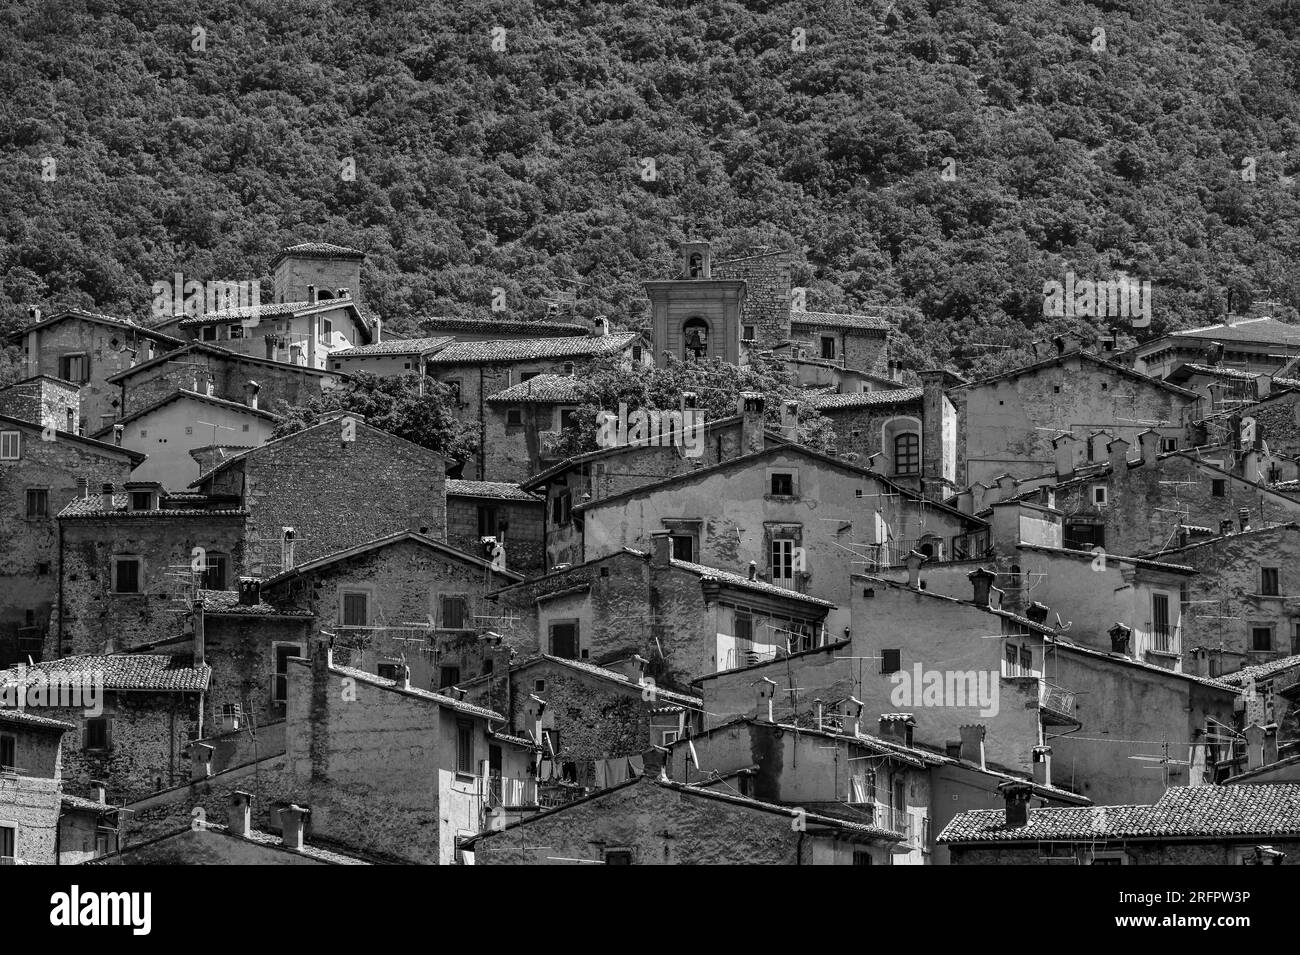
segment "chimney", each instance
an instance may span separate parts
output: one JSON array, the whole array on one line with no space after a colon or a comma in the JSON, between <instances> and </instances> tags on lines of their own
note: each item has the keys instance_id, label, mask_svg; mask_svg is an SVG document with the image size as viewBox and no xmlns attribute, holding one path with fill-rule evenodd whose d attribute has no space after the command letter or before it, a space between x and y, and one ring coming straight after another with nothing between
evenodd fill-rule
<instances>
[{"instance_id":1,"label":"chimney","mask_svg":"<svg viewBox=\"0 0 1300 955\"><path fill-rule=\"evenodd\" d=\"M259 399L258 394L260 390L260 386L255 380L249 380L244 384L245 402L250 409L257 410L259 406Z\"/></svg>"},{"instance_id":2,"label":"chimney","mask_svg":"<svg viewBox=\"0 0 1300 955\"><path fill-rule=\"evenodd\" d=\"M1031 601L1025 612L1025 616L1032 621L1041 625L1045 624L1049 610L1047 606L1037 601Z\"/></svg>"},{"instance_id":3,"label":"chimney","mask_svg":"<svg viewBox=\"0 0 1300 955\"><path fill-rule=\"evenodd\" d=\"M205 665L205 633L204 604L202 599L195 599L192 604L193 624L193 666L198 667Z\"/></svg>"},{"instance_id":4,"label":"chimney","mask_svg":"<svg viewBox=\"0 0 1300 955\"><path fill-rule=\"evenodd\" d=\"M290 805L280 810L282 837L282 844L286 848L300 852L304 846L304 821L309 809L296 805Z\"/></svg>"},{"instance_id":5,"label":"chimney","mask_svg":"<svg viewBox=\"0 0 1300 955\"><path fill-rule=\"evenodd\" d=\"M747 576L750 581L754 581L758 579L758 566L755 560L751 560L748 565Z\"/></svg>"},{"instance_id":6,"label":"chimney","mask_svg":"<svg viewBox=\"0 0 1300 955\"><path fill-rule=\"evenodd\" d=\"M1258 769L1265 764L1265 744L1266 732L1264 728L1253 722L1243 731L1246 738L1246 751L1247 759L1245 769L1247 771Z\"/></svg>"},{"instance_id":7,"label":"chimney","mask_svg":"<svg viewBox=\"0 0 1300 955\"><path fill-rule=\"evenodd\" d=\"M1138 434L1139 450L1139 458L1141 462L1146 463L1154 462L1159 454L1160 440L1160 434L1153 429L1148 428Z\"/></svg>"},{"instance_id":8,"label":"chimney","mask_svg":"<svg viewBox=\"0 0 1300 955\"><path fill-rule=\"evenodd\" d=\"M955 759L960 759L961 755L961 745L959 741L947 740L945 743L945 754L948 758Z\"/></svg>"},{"instance_id":9,"label":"chimney","mask_svg":"<svg viewBox=\"0 0 1300 955\"><path fill-rule=\"evenodd\" d=\"M112 511L114 506L113 502L114 490L114 484L109 482L104 482L101 488L101 506L104 511Z\"/></svg>"},{"instance_id":10,"label":"chimney","mask_svg":"<svg viewBox=\"0 0 1300 955\"><path fill-rule=\"evenodd\" d=\"M1108 326L1107 334L1102 340L1101 344L1103 354L1109 355L1117 350L1118 334L1115 325Z\"/></svg>"},{"instance_id":11,"label":"chimney","mask_svg":"<svg viewBox=\"0 0 1300 955\"><path fill-rule=\"evenodd\" d=\"M120 447L122 442L124 431L124 426L120 424L113 425L114 445Z\"/></svg>"},{"instance_id":12,"label":"chimney","mask_svg":"<svg viewBox=\"0 0 1300 955\"><path fill-rule=\"evenodd\" d=\"M89 499L89 480L85 477L79 477L77 480L77 497L80 499Z\"/></svg>"},{"instance_id":13,"label":"chimney","mask_svg":"<svg viewBox=\"0 0 1300 955\"><path fill-rule=\"evenodd\" d=\"M67 408L65 413L64 430L70 433L77 433L75 426L76 425L74 412L72 408Z\"/></svg>"},{"instance_id":14,"label":"chimney","mask_svg":"<svg viewBox=\"0 0 1300 955\"><path fill-rule=\"evenodd\" d=\"M894 741L907 746L911 746L913 741L913 734L916 721L913 715L909 713L887 713L880 716L878 724L880 736L885 739Z\"/></svg>"},{"instance_id":15,"label":"chimney","mask_svg":"<svg viewBox=\"0 0 1300 955\"><path fill-rule=\"evenodd\" d=\"M261 583L259 579L250 578L248 579L240 579L238 603L243 606L256 606L261 602L260 587Z\"/></svg>"},{"instance_id":16,"label":"chimney","mask_svg":"<svg viewBox=\"0 0 1300 955\"><path fill-rule=\"evenodd\" d=\"M1052 748L1046 745L1034 746L1032 752L1034 782L1042 786L1051 786L1051 762Z\"/></svg>"},{"instance_id":17,"label":"chimney","mask_svg":"<svg viewBox=\"0 0 1300 955\"><path fill-rule=\"evenodd\" d=\"M762 394L746 391L740 393L738 401L738 412L742 418L741 430L742 434L742 454L754 454L763 450L764 442L763 436L765 400Z\"/></svg>"},{"instance_id":18,"label":"chimney","mask_svg":"<svg viewBox=\"0 0 1300 955\"><path fill-rule=\"evenodd\" d=\"M191 760L191 781L205 780L213 775L212 766L212 757L216 747L202 742L194 741L189 744L189 753Z\"/></svg>"},{"instance_id":19,"label":"chimney","mask_svg":"<svg viewBox=\"0 0 1300 955\"><path fill-rule=\"evenodd\" d=\"M652 547L651 552L651 566L656 567L671 567L671 535L669 531L658 531L651 534Z\"/></svg>"},{"instance_id":20,"label":"chimney","mask_svg":"<svg viewBox=\"0 0 1300 955\"><path fill-rule=\"evenodd\" d=\"M603 337L610 335L610 327L608 318L604 315L599 315L592 318L591 336L596 337Z\"/></svg>"},{"instance_id":21,"label":"chimney","mask_svg":"<svg viewBox=\"0 0 1300 955\"><path fill-rule=\"evenodd\" d=\"M106 785L103 781L97 780L91 780L90 785L95 793L95 801L102 805L107 805L106 790Z\"/></svg>"},{"instance_id":22,"label":"chimney","mask_svg":"<svg viewBox=\"0 0 1300 955\"><path fill-rule=\"evenodd\" d=\"M1117 622L1108 632L1111 639L1112 653L1128 656L1130 638L1132 633L1131 628L1121 623Z\"/></svg>"},{"instance_id":23,"label":"chimney","mask_svg":"<svg viewBox=\"0 0 1300 955\"><path fill-rule=\"evenodd\" d=\"M1028 825L1029 819L1029 805L1033 792L1031 784L1025 781L1007 781L998 786L999 791L1003 794L1005 802L1005 828L1022 828Z\"/></svg>"},{"instance_id":24,"label":"chimney","mask_svg":"<svg viewBox=\"0 0 1300 955\"><path fill-rule=\"evenodd\" d=\"M857 738L860 734L861 716L864 704L854 696L850 696L842 704L842 733Z\"/></svg>"},{"instance_id":25,"label":"chimney","mask_svg":"<svg viewBox=\"0 0 1300 955\"><path fill-rule=\"evenodd\" d=\"M1278 761L1278 726L1275 722L1262 727L1264 732L1262 757L1264 765L1270 765Z\"/></svg>"},{"instance_id":26,"label":"chimney","mask_svg":"<svg viewBox=\"0 0 1300 955\"><path fill-rule=\"evenodd\" d=\"M375 326L374 343L378 344L382 342L382 320L379 316L375 316ZM348 290L339 290L342 292Z\"/></svg>"},{"instance_id":27,"label":"chimney","mask_svg":"<svg viewBox=\"0 0 1300 955\"><path fill-rule=\"evenodd\" d=\"M975 763L982 769L986 768L984 743L986 732L985 726L979 724L961 725L959 729L961 740L961 759Z\"/></svg>"},{"instance_id":28,"label":"chimney","mask_svg":"<svg viewBox=\"0 0 1300 955\"><path fill-rule=\"evenodd\" d=\"M764 677L752 685L757 686L755 720L775 723L773 701L777 684L771 679Z\"/></svg>"},{"instance_id":29,"label":"chimney","mask_svg":"<svg viewBox=\"0 0 1300 955\"><path fill-rule=\"evenodd\" d=\"M908 573L908 586L912 589L920 589L920 569L922 565L927 559L926 555L922 554L912 549L909 553L905 561Z\"/></svg>"},{"instance_id":30,"label":"chimney","mask_svg":"<svg viewBox=\"0 0 1300 955\"><path fill-rule=\"evenodd\" d=\"M815 723L818 731L825 731L824 706L824 701L819 698L814 699L815 709Z\"/></svg>"},{"instance_id":31,"label":"chimney","mask_svg":"<svg viewBox=\"0 0 1300 955\"><path fill-rule=\"evenodd\" d=\"M631 656L612 662L604 664L605 668L621 674L640 685L644 682L646 667L648 663L647 659L638 654L632 654Z\"/></svg>"},{"instance_id":32,"label":"chimney","mask_svg":"<svg viewBox=\"0 0 1300 955\"><path fill-rule=\"evenodd\" d=\"M202 393L203 389L202 385L201 370L197 367L193 367L191 374L191 382L192 386L191 390L196 393Z\"/></svg>"},{"instance_id":33,"label":"chimney","mask_svg":"<svg viewBox=\"0 0 1300 955\"><path fill-rule=\"evenodd\" d=\"M1108 450L1112 437L1108 432L1102 431L1098 431L1092 433L1089 437L1090 461L1095 462L1100 462L1109 452Z\"/></svg>"},{"instance_id":34,"label":"chimney","mask_svg":"<svg viewBox=\"0 0 1300 955\"><path fill-rule=\"evenodd\" d=\"M400 689L407 690L411 690L410 667L403 663L396 666L395 681L396 687ZM463 699L463 691L455 692L452 695L459 699ZM451 688L454 692L458 689L455 687Z\"/></svg>"},{"instance_id":35,"label":"chimney","mask_svg":"<svg viewBox=\"0 0 1300 955\"><path fill-rule=\"evenodd\" d=\"M1063 335L1058 335L1053 337L1052 341L1058 356L1062 355L1066 352L1067 339Z\"/></svg>"},{"instance_id":36,"label":"chimney","mask_svg":"<svg viewBox=\"0 0 1300 955\"><path fill-rule=\"evenodd\" d=\"M1260 374L1256 379L1256 394L1258 399L1262 400L1268 397L1271 393L1273 378L1271 374Z\"/></svg>"},{"instance_id":37,"label":"chimney","mask_svg":"<svg viewBox=\"0 0 1300 955\"><path fill-rule=\"evenodd\" d=\"M1221 519L1219 530L1221 536L1226 536L1232 534L1234 529L1234 522L1230 519Z\"/></svg>"},{"instance_id":38,"label":"chimney","mask_svg":"<svg viewBox=\"0 0 1300 955\"><path fill-rule=\"evenodd\" d=\"M1238 510L1238 523L1240 531L1244 532L1250 528L1250 512L1248 508L1243 507Z\"/></svg>"},{"instance_id":39,"label":"chimney","mask_svg":"<svg viewBox=\"0 0 1300 955\"><path fill-rule=\"evenodd\" d=\"M1055 468L1058 479L1069 479L1073 474L1077 440L1072 433L1066 433L1052 440L1055 457Z\"/></svg>"},{"instance_id":40,"label":"chimney","mask_svg":"<svg viewBox=\"0 0 1300 955\"><path fill-rule=\"evenodd\" d=\"M1120 473L1127 466L1127 453L1130 446L1129 442L1121 437L1116 437L1107 444L1110 465L1116 473Z\"/></svg>"},{"instance_id":41,"label":"chimney","mask_svg":"<svg viewBox=\"0 0 1300 955\"><path fill-rule=\"evenodd\" d=\"M794 400L787 400L782 402L781 415L781 433L786 440L797 443L798 435L798 417L799 403Z\"/></svg>"},{"instance_id":42,"label":"chimney","mask_svg":"<svg viewBox=\"0 0 1300 955\"><path fill-rule=\"evenodd\" d=\"M967 578L971 582L973 589L972 602L981 607L990 607L991 586L995 578L995 574L983 567L979 567L967 574Z\"/></svg>"},{"instance_id":43,"label":"chimney","mask_svg":"<svg viewBox=\"0 0 1300 955\"><path fill-rule=\"evenodd\" d=\"M1215 341L1211 341L1205 348L1205 363L1211 367L1217 366L1223 357L1224 347L1222 343Z\"/></svg>"},{"instance_id":44,"label":"chimney","mask_svg":"<svg viewBox=\"0 0 1300 955\"><path fill-rule=\"evenodd\" d=\"M313 284L309 284L307 287L307 301L314 304L317 300L317 287Z\"/></svg>"},{"instance_id":45,"label":"chimney","mask_svg":"<svg viewBox=\"0 0 1300 955\"><path fill-rule=\"evenodd\" d=\"M336 299L345 299L350 298L351 295L349 287L338 287L336 290ZM376 322L378 326L379 320L376 316Z\"/></svg>"},{"instance_id":46,"label":"chimney","mask_svg":"<svg viewBox=\"0 0 1300 955\"><path fill-rule=\"evenodd\" d=\"M228 828L231 834L242 837L247 837L251 829L251 808L252 794L241 790L234 790L231 795L231 801L228 808Z\"/></svg>"}]
</instances>

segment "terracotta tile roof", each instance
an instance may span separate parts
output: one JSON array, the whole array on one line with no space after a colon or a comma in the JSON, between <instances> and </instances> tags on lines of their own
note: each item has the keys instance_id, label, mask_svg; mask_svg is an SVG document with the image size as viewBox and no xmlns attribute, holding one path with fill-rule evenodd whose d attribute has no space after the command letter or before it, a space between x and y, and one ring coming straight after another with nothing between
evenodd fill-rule
<instances>
[{"instance_id":1,"label":"terracotta tile roof","mask_svg":"<svg viewBox=\"0 0 1300 955\"><path fill-rule=\"evenodd\" d=\"M364 253L357 249L324 242L305 242L286 247L279 252L272 260L272 265L280 259L291 255L296 256L311 256L360 259L364 257Z\"/></svg>"},{"instance_id":2,"label":"terracotta tile roof","mask_svg":"<svg viewBox=\"0 0 1300 955\"><path fill-rule=\"evenodd\" d=\"M37 673L47 676L58 674L79 675L98 674L102 676L104 688L108 690L133 690L185 692L207 690L212 670L208 665L193 666L166 655L140 654L110 654L73 656L26 666L24 670L29 684ZM10 685L18 682L19 668L0 671L0 683Z\"/></svg>"},{"instance_id":3,"label":"terracotta tile roof","mask_svg":"<svg viewBox=\"0 0 1300 955\"><path fill-rule=\"evenodd\" d=\"M808 402L809 406L821 410L877 406L922 401L923 391L920 387L907 388L856 393L823 394L812 397Z\"/></svg>"},{"instance_id":4,"label":"terracotta tile roof","mask_svg":"<svg viewBox=\"0 0 1300 955\"><path fill-rule=\"evenodd\" d=\"M790 599L834 609L837 605L832 602L793 590L775 585L759 580L752 580L746 575L672 558L671 563L673 567L687 571L704 579L715 580L730 586L754 591L785 599Z\"/></svg>"},{"instance_id":5,"label":"terracotta tile roof","mask_svg":"<svg viewBox=\"0 0 1300 955\"><path fill-rule=\"evenodd\" d=\"M14 708L0 708L0 723L16 724L34 728L64 731L75 729L74 724L68 722L38 715L33 713L29 710L21 710ZM7 685L15 681L5 679L5 671L0 671L0 685Z\"/></svg>"},{"instance_id":6,"label":"terracotta tile roof","mask_svg":"<svg viewBox=\"0 0 1300 955\"><path fill-rule=\"evenodd\" d=\"M448 497L468 497L515 501L532 504L545 504L544 500L539 496L523 491L518 485L505 482L497 482L449 479L445 483L445 492Z\"/></svg>"},{"instance_id":7,"label":"terracotta tile roof","mask_svg":"<svg viewBox=\"0 0 1300 955\"><path fill-rule=\"evenodd\" d=\"M144 453L117 446L88 437L57 429L55 433L59 441L68 441L90 448L99 453L106 453L128 458L137 464L144 461L147 457ZM16 428L31 433L40 433L43 429L42 424L0 413L0 423L5 429Z\"/></svg>"},{"instance_id":8,"label":"terracotta tile roof","mask_svg":"<svg viewBox=\"0 0 1300 955\"><path fill-rule=\"evenodd\" d=\"M1230 324L1219 324L1189 329L1168 331L1163 338L1184 337L1225 342L1235 341L1240 342L1251 341L1282 344L1287 343L1300 344L1300 327L1290 325L1270 317L1238 320Z\"/></svg>"},{"instance_id":9,"label":"terracotta tile roof","mask_svg":"<svg viewBox=\"0 0 1300 955\"><path fill-rule=\"evenodd\" d=\"M312 311L323 311L341 307L356 306L354 300L349 297L320 300L316 302L300 301L263 304L211 311L199 316L186 317L176 323L179 328L197 327L215 323L233 323L251 317L265 318L302 313Z\"/></svg>"},{"instance_id":10,"label":"terracotta tile roof","mask_svg":"<svg viewBox=\"0 0 1300 955\"><path fill-rule=\"evenodd\" d=\"M100 813L116 812L117 807L86 798L64 793L61 797L62 808Z\"/></svg>"},{"instance_id":11,"label":"terracotta tile roof","mask_svg":"<svg viewBox=\"0 0 1300 955\"><path fill-rule=\"evenodd\" d=\"M994 375L953 386L949 391L978 388L999 381L1037 372L1072 359L1091 364L1134 382L1164 390L1189 399L1197 399L1201 397L1198 393L1178 386L1162 379L1153 377L1100 357L1088 351L1076 350L1059 355L1055 355Z\"/></svg>"},{"instance_id":12,"label":"terracotta tile roof","mask_svg":"<svg viewBox=\"0 0 1300 955\"><path fill-rule=\"evenodd\" d=\"M145 407L96 431L92 437L112 434L115 425L126 425L154 412L178 400L186 400L197 401L215 407L248 415L272 422L280 421L278 416L264 410L252 408L242 402L230 400L185 389L178 390Z\"/></svg>"},{"instance_id":13,"label":"terracotta tile roof","mask_svg":"<svg viewBox=\"0 0 1300 955\"><path fill-rule=\"evenodd\" d=\"M399 687L396 681L383 678L371 673L335 664L330 666L330 672L351 677L365 683L404 694L414 696L453 710L499 722L505 722L505 718L496 711L460 701L449 696L413 687L407 688ZM300 665L310 665L307 661L299 660Z\"/></svg>"},{"instance_id":14,"label":"terracotta tile roof","mask_svg":"<svg viewBox=\"0 0 1300 955\"><path fill-rule=\"evenodd\" d=\"M445 542L411 530L404 530L391 533L308 561L267 578L263 582L264 589L294 578L312 573L335 563L408 540L437 552L444 557L448 557L508 580L523 581L522 575L511 571L494 569L488 561L453 547Z\"/></svg>"},{"instance_id":15,"label":"terracotta tile roof","mask_svg":"<svg viewBox=\"0 0 1300 955\"><path fill-rule=\"evenodd\" d=\"M548 336L567 337L587 335L590 329L580 324L486 319L473 319L434 317L420 320L420 325L428 330L439 331L489 332L533 334L537 336Z\"/></svg>"},{"instance_id":16,"label":"terracotta tile roof","mask_svg":"<svg viewBox=\"0 0 1300 955\"><path fill-rule=\"evenodd\" d=\"M511 672L525 668L539 660L543 660L585 673L635 689L640 689L644 686L623 673L578 660L563 658L543 653L541 656L511 667ZM700 708L703 704L702 698L667 690L655 684L654 691L656 697L684 704L689 707Z\"/></svg>"},{"instance_id":17,"label":"terracotta tile roof","mask_svg":"<svg viewBox=\"0 0 1300 955\"><path fill-rule=\"evenodd\" d=\"M580 396L580 378L568 375L543 374L489 395L486 400L490 403L499 404L522 403L570 403L578 401Z\"/></svg>"},{"instance_id":18,"label":"terracotta tile roof","mask_svg":"<svg viewBox=\"0 0 1300 955\"><path fill-rule=\"evenodd\" d=\"M57 516L61 519L112 518L170 518L175 519L221 517L242 517L248 515L248 510L240 507L209 509L194 507L172 508L142 511L129 509L129 494L116 492L112 497L113 507L111 511L103 509L101 495L92 491L91 497L75 499L63 508Z\"/></svg>"},{"instance_id":19,"label":"terracotta tile roof","mask_svg":"<svg viewBox=\"0 0 1300 955\"><path fill-rule=\"evenodd\" d=\"M1259 665L1248 666L1230 674L1222 675L1218 678L1220 682L1235 686L1244 686L1248 680L1259 680L1281 671L1300 666L1300 655L1292 655Z\"/></svg>"},{"instance_id":20,"label":"terracotta tile roof","mask_svg":"<svg viewBox=\"0 0 1300 955\"><path fill-rule=\"evenodd\" d=\"M456 342L446 347L431 358L429 364L435 366L500 363L557 358L598 356L620 351L632 345L639 337L634 331L603 336L596 336L506 341Z\"/></svg>"},{"instance_id":21,"label":"terracotta tile roof","mask_svg":"<svg viewBox=\"0 0 1300 955\"><path fill-rule=\"evenodd\" d=\"M208 614L225 615L268 616L299 617L313 619L311 611L293 607L281 607L264 602L253 604L240 604L238 592L226 591L198 590L197 595L203 604L204 612Z\"/></svg>"},{"instance_id":22,"label":"terracotta tile roof","mask_svg":"<svg viewBox=\"0 0 1300 955\"><path fill-rule=\"evenodd\" d=\"M29 332L47 327L69 318L75 318L103 324L108 324L122 327L127 330L143 334L151 338L177 345L184 345L184 340L157 331L141 324L132 319L92 312L77 308L59 310L49 317L10 334L8 340L18 342Z\"/></svg>"},{"instance_id":23,"label":"terracotta tile roof","mask_svg":"<svg viewBox=\"0 0 1300 955\"><path fill-rule=\"evenodd\" d=\"M352 347L332 352L328 357L332 360L342 358L356 358L374 356L418 354L430 353L455 340L450 336L407 339L387 339L378 343Z\"/></svg>"},{"instance_id":24,"label":"terracotta tile roof","mask_svg":"<svg viewBox=\"0 0 1300 955\"><path fill-rule=\"evenodd\" d=\"M1090 808L1046 808L1029 810L1028 826L1007 828L1002 810L974 810L961 813L952 820L937 839L942 843L1033 841L1086 841L1108 839L1150 839L1192 837L1277 837L1300 833L1300 783L1256 784L1252 785L1172 787L1153 805L1098 806Z\"/></svg>"},{"instance_id":25,"label":"terracotta tile roof","mask_svg":"<svg viewBox=\"0 0 1300 955\"><path fill-rule=\"evenodd\" d=\"M241 353L211 342L192 341L179 348L161 354L150 360L141 362L107 377L106 381L116 383L160 364L176 361L185 355L193 353L205 355L239 364L248 364L269 367L278 371L337 378L341 377L337 372Z\"/></svg>"},{"instance_id":26,"label":"terracotta tile roof","mask_svg":"<svg viewBox=\"0 0 1300 955\"><path fill-rule=\"evenodd\" d=\"M879 315L844 314L826 313L828 312L792 311L790 315L791 325L806 325L828 327L886 331L897 327L897 323Z\"/></svg>"}]
</instances>

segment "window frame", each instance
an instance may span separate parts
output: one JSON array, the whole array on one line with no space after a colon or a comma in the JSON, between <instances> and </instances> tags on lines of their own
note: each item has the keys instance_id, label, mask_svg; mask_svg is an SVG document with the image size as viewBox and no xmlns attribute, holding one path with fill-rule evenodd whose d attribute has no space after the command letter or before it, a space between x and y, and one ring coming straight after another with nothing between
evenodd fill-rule
<instances>
[{"instance_id":1,"label":"window frame","mask_svg":"<svg viewBox=\"0 0 1300 955\"><path fill-rule=\"evenodd\" d=\"M902 671L902 652L901 648L881 648L880 671L882 675L886 675ZM892 668L889 668L891 658L896 665Z\"/></svg>"},{"instance_id":2,"label":"window frame","mask_svg":"<svg viewBox=\"0 0 1300 955\"><path fill-rule=\"evenodd\" d=\"M340 586L338 594L338 602L337 609L339 627L370 627L372 604L372 594L369 589L353 586ZM348 599L358 597L364 599L364 621L360 623L348 623Z\"/></svg>"},{"instance_id":3,"label":"window frame","mask_svg":"<svg viewBox=\"0 0 1300 955\"><path fill-rule=\"evenodd\" d=\"M275 704L287 704L288 674L288 664L290 659L294 657L301 657L305 655L305 647L301 642L289 641L273 641L271 645L272 657L271 702ZM280 654L283 647L298 651L283 657L283 661ZM283 690L282 695L277 695L281 684L283 680Z\"/></svg>"},{"instance_id":4,"label":"window frame","mask_svg":"<svg viewBox=\"0 0 1300 955\"><path fill-rule=\"evenodd\" d=\"M1260 565L1260 586L1259 595L1267 597L1281 597L1281 568L1276 565L1267 566Z\"/></svg>"},{"instance_id":5,"label":"window frame","mask_svg":"<svg viewBox=\"0 0 1300 955\"><path fill-rule=\"evenodd\" d=\"M893 446L893 464L894 474L902 476L920 475L921 471L921 437L919 433L914 431L904 431L894 435ZM904 448L905 443L909 448Z\"/></svg>"},{"instance_id":6,"label":"window frame","mask_svg":"<svg viewBox=\"0 0 1300 955\"><path fill-rule=\"evenodd\" d=\"M46 519L50 518L49 501L49 488L30 487L25 489L25 513L27 519ZM39 506L33 509L33 501L39 502Z\"/></svg>"},{"instance_id":7,"label":"window frame","mask_svg":"<svg viewBox=\"0 0 1300 955\"><path fill-rule=\"evenodd\" d=\"M109 586L111 595L134 596L144 595L144 582L145 578L144 557L136 555L111 555L110 560L110 575ZM136 567L136 590L124 590L118 589L121 581L119 567L129 563Z\"/></svg>"},{"instance_id":8,"label":"window frame","mask_svg":"<svg viewBox=\"0 0 1300 955\"><path fill-rule=\"evenodd\" d=\"M12 773L17 771L18 767L17 763L18 741L17 734L8 732L0 732L0 773ZM5 757L6 746L10 750L8 762Z\"/></svg>"},{"instance_id":9,"label":"window frame","mask_svg":"<svg viewBox=\"0 0 1300 955\"><path fill-rule=\"evenodd\" d=\"M22 460L22 432L15 430L0 431L0 460Z\"/></svg>"},{"instance_id":10,"label":"window frame","mask_svg":"<svg viewBox=\"0 0 1300 955\"><path fill-rule=\"evenodd\" d=\"M85 720L83 735L83 751L94 752L110 752L113 747L111 717L104 715L97 717L89 717ZM102 744L94 738L99 736L98 729L102 729Z\"/></svg>"},{"instance_id":11,"label":"window frame","mask_svg":"<svg viewBox=\"0 0 1300 955\"><path fill-rule=\"evenodd\" d=\"M456 771L458 775L467 776L474 776L473 722L468 719L457 719L456 724Z\"/></svg>"},{"instance_id":12,"label":"window frame","mask_svg":"<svg viewBox=\"0 0 1300 955\"><path fill-rule=\"evenodd\" d=\"M581 638L580 621L576 618L562 618L547 621L547 638L548 654L563 659L581 659ZM570 627L572 631L572 656L567 656L558 652L555 641L555 632L558 627Z\"/></svg>"}]
</instances>

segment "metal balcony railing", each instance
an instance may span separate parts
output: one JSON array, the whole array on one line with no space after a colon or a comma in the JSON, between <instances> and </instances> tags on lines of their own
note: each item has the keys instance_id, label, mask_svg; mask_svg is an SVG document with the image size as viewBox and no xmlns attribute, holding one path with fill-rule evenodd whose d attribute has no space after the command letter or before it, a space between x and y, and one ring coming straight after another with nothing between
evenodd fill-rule
<instances>
[{"instance_id":1,"label":"metal balcony railing","mask_svg":"<svg viewBox=\"0 0 1300 955\"><path fill-rule=\"evenodd\" d=\"M1040 680L1039 687L1039 706L1045 717L1053 717L1062 718L1068 722L1074 722L1075 706L1075 693L1044 680Z\"/></svg>"}]
</instances>

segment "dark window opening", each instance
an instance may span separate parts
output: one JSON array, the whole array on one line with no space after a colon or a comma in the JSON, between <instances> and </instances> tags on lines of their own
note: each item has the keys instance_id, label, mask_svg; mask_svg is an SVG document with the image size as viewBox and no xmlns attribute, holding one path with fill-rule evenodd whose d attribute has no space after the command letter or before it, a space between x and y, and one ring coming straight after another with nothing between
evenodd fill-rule
<instances>
[{"instance_id":1,"label":"dark window opening","mask_svg":"<svg viewBox=\"0 0 1300 955\"><path fill-rule=\"evenodd\" d=\"M901 649L883 649L881 652L881 674L887 674L901 671Z\"/></svg>"},{"instance_id":2,"label":"dark window opening","mask_svg":"<svg viewBox=\"0 0 1300 955\"><path fill-rule=\"evenodd\" d=\"M578 628L576 623L558 623L550 625L550 633L551 655L565 659L576 659L578 648Z\"/></svg>"},{"instance_id":3,"label":"dark window opening","mask_svg":"<svg viewBox=\"0 0 1300 955\"><path fill-rule=\"evenodd\" d=\"M774 496L794 496L793 474L789 473L775 473L771 475L771 494Z\"/></svg>"},{"instance_id":4,"label":"dark window opening","mask_svg":"<svg viewBox=\"0 0 1300 955\"><path fill-rule=\"evenodd\" d=\"M910 432L896 436L894 444L894 458L895 474L915 474L920 472L920 452L919 435Z\"/></svg>"}]
</instances>

